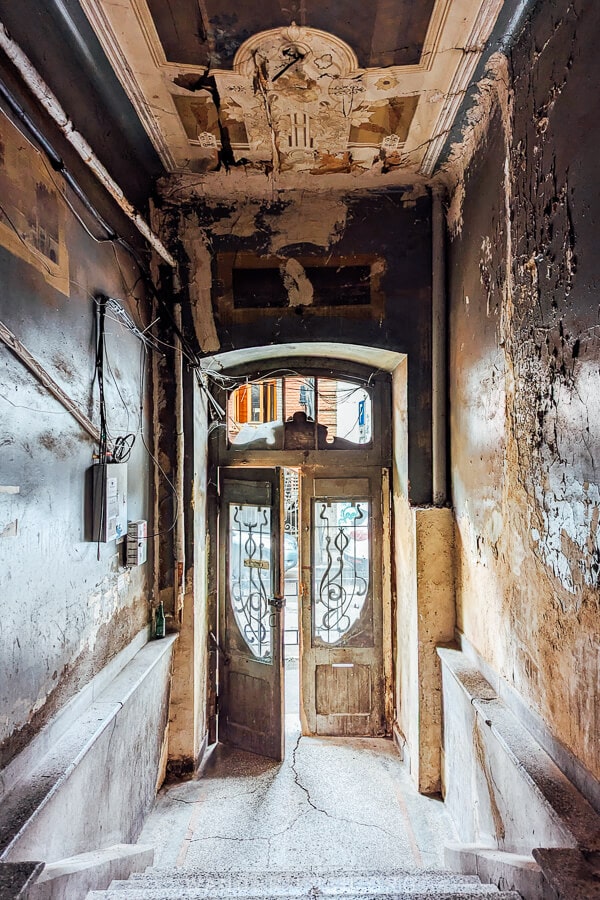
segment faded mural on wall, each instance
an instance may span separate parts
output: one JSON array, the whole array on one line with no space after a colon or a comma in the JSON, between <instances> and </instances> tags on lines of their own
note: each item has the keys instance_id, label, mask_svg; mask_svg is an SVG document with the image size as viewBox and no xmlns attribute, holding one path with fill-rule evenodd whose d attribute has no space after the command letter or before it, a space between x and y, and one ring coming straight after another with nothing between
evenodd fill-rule
<instances>
[{"instance_id":1,"label":"faded mural on wall","mask_svg":"<svg viewBox=\"0 0 600 900\"><path fill-rule=\"evenodd\" d=\"M0 114L0 228L0 244L12 253L36 268L48 283L67 296L70 292L69 279L69 261L64 232L65 226L64 202L59 202L59 194L65 192L60 177L51 170L45 159L4 114Z\"/></svg>"}]
</instances>

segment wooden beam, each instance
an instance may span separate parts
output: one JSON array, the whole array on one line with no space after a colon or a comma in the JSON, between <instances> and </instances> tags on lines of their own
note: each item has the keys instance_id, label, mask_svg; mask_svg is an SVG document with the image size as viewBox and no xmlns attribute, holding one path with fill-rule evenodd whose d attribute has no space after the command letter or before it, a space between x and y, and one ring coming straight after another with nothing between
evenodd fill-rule
<instances>
[{"instance_id":1,"label":"wooden beam","mask_svg":"<svg viewBox=\"0 0 600 900\"><path fill-rule=\"evenodd\" d=\"M75 403L62 389L42 366L4 323L0 321L0 338L14 354L38 380L63 406L78 422L82 427L96 442L100 442L100 432L87 416L83 413Z\"/></svg>"}]
</instances>

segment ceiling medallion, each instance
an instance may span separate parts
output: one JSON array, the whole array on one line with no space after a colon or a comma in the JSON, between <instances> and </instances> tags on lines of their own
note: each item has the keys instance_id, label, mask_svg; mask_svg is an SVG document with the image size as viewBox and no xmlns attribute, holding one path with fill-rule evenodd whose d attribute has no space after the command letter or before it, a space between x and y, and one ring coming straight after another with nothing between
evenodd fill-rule
<instances>
[{"instance_id":1,"label":"ceiling medallion","mask_svg":"<svg viewBox=\"0 0 600 900\"><path fill-rule=\"evenodd\" d=\"M358 71L358 61L356 55L350 46L336 36L320 30L299 26L293 23L287 27L270 30L256 34L243 43L235 55L233 66L234 72L245 75L254 75L255 59L261 59L270 63L272 67L271 75L276 74L278 64L288 62L291 58L290 51L296 50L304 65L314 70L317 76L327 70L332 75L345 76Z\"/></svg>"}]
</instances>

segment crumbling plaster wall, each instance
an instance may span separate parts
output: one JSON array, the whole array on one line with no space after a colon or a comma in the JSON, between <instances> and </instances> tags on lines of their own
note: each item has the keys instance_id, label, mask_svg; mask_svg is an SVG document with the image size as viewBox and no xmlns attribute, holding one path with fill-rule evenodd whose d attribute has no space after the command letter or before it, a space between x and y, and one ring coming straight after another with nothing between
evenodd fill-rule
<instances>
[{"instance_id":1,"label":"crumbling plaster wall","mask_svg":"<svg viewBox=\"0 0 600 900\"><path fill-rule=\"evenodd\" d=\"M123 547L110 543L98 545L86 540L86 474L98 445L8 349L0 341L0 596L2 603L0 630L0 765L1 769L63 704L125 646L147 624L150 563L127 571L122 564ZM59 290L53 284L52 270L40 253L27 255L22 242L19 256L1 246L7 235L5 218L0 247L0 318L84 413L98 425L98 392L95 380L94 296L101 292L119 298L142 329L149 320L136 266L124 249L94 242L60 199L61 179L53 174L57 188L67 262L67 286ZM105 373L108 424L112 435L138 433L128 465L128 518L150 518L150 459L138 434L143 426L147 443L151 442L151 404L149 372L144 377L140 342L116 322L107 319L106 349L110 367ZM24 178L30 176L25 158L20 166ZM14 133L5 127L3 151L9 152L5 137ZM10 201L20 192L18 183Z\"/></svg>"},{"instance_id":2,"label":"crumbling plaster wall","mask_svg":"<svg viewBox=\"0 0 600 900\"><path fill-rule=\"evenodd\" d=\"M450 359L452 490L457 522L457 608L459 628L484 657L544 719L550 731L597 779L600 775L598 660L600 651L599 580L600 453L599 303L596 291L600 274L597 233L600 210L597 167L600 126L594 113L596 85L600 82L600 8L590 0L550 0L537 6L507 60L496 58L483 87L481 108L490 116L476 124L469 135L478 145L465 172L455 167L449 219Z\"/></svg>"},{"instance_id":3,"label":"crumbling plaster wall","mask_svg":"<svg viewBox=\"0 0 600 900\"><path fill-rule=\"evenodd\" d=\"M175 649L169 720L169 772L178 773L194 771L204 751L207 737L208 653L209 640L208 627L207 567L208 563L208 511L207 507L208 477L208 435L207 430L208 412L206 399L192 373L187 373L184 383L184 436L186 445L184 481L185 565L182 606L179 617L180 621L179 638Z\"/></svg>"},{"instance_id":4,"label":"crumbling plaster wall","mask_svg":"<svg viewBox=\"0 0 600 900\"><path fill-rule=\"evenodd\" d=\"M163 236L181 260L182 281L189 297L190 323L203 353L282 343L329 341L378 347L408 353L409 476L411 501L424 504L431 501L431 200L426 192L409 188L367 193L339 193L319 191L272 191L264 197L241 192L234 173L231 197L226 200L204 196L197 178L172 178L163 184L155 218ZM222 259L236 256L279 259L288 303L274 314L272 309L243 310L244 321L226 317L223 300ZM366 254L378 259L370 279L376 278L382 306L365 312L339 298L335 310L314 310L311 285L297 257L324 263L332 257L344 259L346 265Z\"/></svg>"}]
</instances>

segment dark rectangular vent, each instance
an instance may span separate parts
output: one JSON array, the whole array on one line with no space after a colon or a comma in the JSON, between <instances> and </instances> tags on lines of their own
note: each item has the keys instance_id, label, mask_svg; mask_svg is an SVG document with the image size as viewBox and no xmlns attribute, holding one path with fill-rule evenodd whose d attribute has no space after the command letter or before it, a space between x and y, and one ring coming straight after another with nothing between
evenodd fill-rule
<instances>
[{"instance_id":1,"label":"dark rectangular vent","mask_svg":"<svg viewBox=\"0 0 600 900\"><path fill-rule=\"evenodd\" d=\"M313 304L320 306L344 306L369 305L371 301L370 282L370 266L339 266L337 267L312 267L306 268L306 274L313 287L314 293Z\"/></svg>"},{"instance_id":2,"label":"dark rectangular vent","mask_svg":"<svg viewBox=\"0 0 600 900\"><path fill-rule=\"evenodd\" d=\"M232 272L233 297L234 309L283 308L288 305L288 297L279 268L234 268Z\"/></svg>"},{"instance_id":3,"label":"dark rectangular vent","mask_svg":"<svg viewBox=\"0 0 600 900\"><path fill-rule=\"evenodd\" d=\"M306 277L313 287L312 307L341 307L369 305L371 301L370 266L366 265L348 266L310 266L305 268ZM233 303L234 309L258 309L285 308L290 304L280 268L260 267L262 268L234 268L232 272Z\"/></svg>"}]
</instances>

